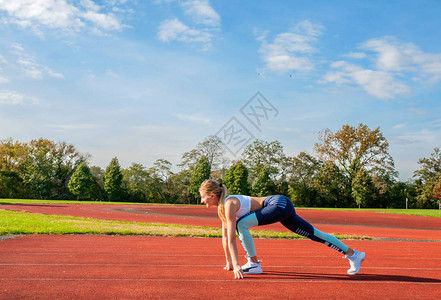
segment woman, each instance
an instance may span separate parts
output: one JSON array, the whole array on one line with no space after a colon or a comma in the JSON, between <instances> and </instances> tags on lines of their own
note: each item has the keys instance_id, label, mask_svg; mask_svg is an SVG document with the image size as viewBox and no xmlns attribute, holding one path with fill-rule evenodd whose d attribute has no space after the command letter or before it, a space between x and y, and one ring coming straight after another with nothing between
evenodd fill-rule
<instances>
[{"instance_id":1,"label":"woman","mask_svg":"<svg viewBox=\"0 0 441 300\"><path fill-rule=\"evenodd\" d=\"M251 227L279 222L290 230L298 234L309 238L314 241L323 243L328 246L344 254L349 260L351 268L346 271L350 275L354 275L358 273L365 257L365 253L351 249L334 236L322 232L317 229L297 215L291 201L285 196L279 195L264 197L252 197L240 195L228 195L227 187L223 184L211 179L203 181L199 190L201 197L201 202L208 207L217 206L219 218L222 220L222 241L226 259L226 263L225 270L233 270L235 279L242 279L245 274L259 274L263 272L260 263L257 257L253 239L249 231L250 226ZM241 267L238 260L238 252L236 242L236 230L247 255L248 262Z\"/></svg>"}]
</instances>

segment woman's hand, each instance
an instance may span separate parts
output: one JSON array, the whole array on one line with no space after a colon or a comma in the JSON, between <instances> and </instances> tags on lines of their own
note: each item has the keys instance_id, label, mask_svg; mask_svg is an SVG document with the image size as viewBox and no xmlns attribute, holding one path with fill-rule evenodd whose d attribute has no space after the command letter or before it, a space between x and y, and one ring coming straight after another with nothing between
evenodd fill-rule
<instances>
[{"instance_id":1,"label":"woman's hand","mask_svg":"<svg viewBox=\"0 0 441 300\"><path fill-rule=\"evenodd\" d=\"M244 274L242 268L239 266L235 266L233 272L234 270L234 275L235 277L233 278L238 279L242 279L244 278Z\"/></svg>"},{"instance_id":2,"label":"woman's hand","mask_svg":"<svg viewBox=\"0 0 441 300\"><path fill-rule=\"evenodd\" d=\"M232 261L227 261L226 266L225 265L224 270L228 271L233 270L233 266L231 262Z\"/></svg>"}]
</instances>

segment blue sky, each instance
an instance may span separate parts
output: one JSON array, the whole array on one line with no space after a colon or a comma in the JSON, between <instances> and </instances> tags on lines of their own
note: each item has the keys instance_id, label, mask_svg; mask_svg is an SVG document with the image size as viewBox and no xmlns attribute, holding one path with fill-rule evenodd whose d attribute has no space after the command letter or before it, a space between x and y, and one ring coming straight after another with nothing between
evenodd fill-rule
<instances>
[{"instance_id":1,"label":"blue sky","mask_svg":"<svg viewBox=\"0 0 441 300\"><path fill-rule=\"evenodd\" d=\"M436 1L204 1L78 0L0 0L0 137L26 141L40 137L72 143L81 151L92 154L90 163L104 168L116 155L124 168L135 162L151 166L156 159L164 158L177 165L183 153L192 149L207 136L216 134L232 117L236 117L254 137L268 141L279 140L285 148L285 154L294 156L303 150L312 154L319 132L327 128L335 132L344 124L366 124L372 129L379 127L387 139L401 180L407 180L418 167L417 159L430 156L434 147L441 147L441 29L441 3ZM277 110L278 114L265 120L259 130L247 123L240 110L259 91Z\"/></svg>"}]
</instances>

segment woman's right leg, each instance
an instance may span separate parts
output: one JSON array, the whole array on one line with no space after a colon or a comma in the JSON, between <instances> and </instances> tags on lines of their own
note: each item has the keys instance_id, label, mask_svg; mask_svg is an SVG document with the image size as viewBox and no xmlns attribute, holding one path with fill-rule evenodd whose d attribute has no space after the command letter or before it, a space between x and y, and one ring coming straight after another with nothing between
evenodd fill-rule
<instances>
[{"instance_id":1,"label":"woman's right leg","mask_svg":"<svg viewBox=\"0 0 441 300\"><path fill-rule=\"evenodd\" d=\"M300 217L295 214L294 215L280 222L283 224L283 225L292 231L301 235L309 238L314 241L322 243L333 249L345 254L345 258L349 259L350 263L350 268L346 271L350 275L355 275L360 271L361 265L365 258L366 254L362 252L357 251L350 248L341 241L335 237L329 234L322 232Z\"/></svg>"},{"instance_id":2,"label":"woman's right leg","mask_svg":"<svg viewBox=\"0 0 441 300\"><path fill-rule=\"evenodd\" d=\"M335 237L329 234L322 232L313 226L308 222L296 214L280 222L285 226L285 227L294 232L300 235L307 237L312 240L318 242L322 243L331 248L345 254L349 251L349 247Z\"/></svg>"}]
</instances>

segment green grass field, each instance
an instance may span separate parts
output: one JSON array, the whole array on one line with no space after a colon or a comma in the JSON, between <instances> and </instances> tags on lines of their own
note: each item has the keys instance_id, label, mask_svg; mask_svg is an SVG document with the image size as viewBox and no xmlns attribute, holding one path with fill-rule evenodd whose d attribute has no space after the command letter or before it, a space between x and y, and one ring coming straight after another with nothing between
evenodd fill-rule
<instances>
[{"instance_id":1,"label":"green grass field","mask_svg":"<svg viewBox=\"0 0 441 300\"><path fill-rule=\"evenodd\" d=\"M23 235L46 234L66 235L77 234L118 235L135 235L177 237L181 236L190 237L222 237L221 229L213 227L196 226L176 224L150 223L106 220L88 218L61 216L3 210L0 208L0 235ZM290 239L299 239L304 237L288 232L282 232L262 230L251 230L252 235L257 238ZM352 235L342 235L336 234L335 236L341 239L369 239L369 237Z\"/></svg>"}]
</instances>

